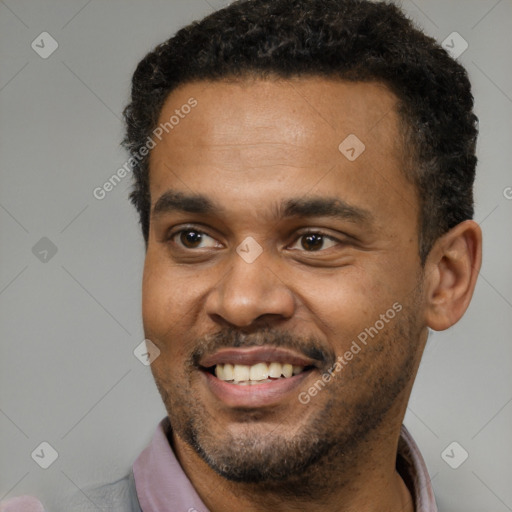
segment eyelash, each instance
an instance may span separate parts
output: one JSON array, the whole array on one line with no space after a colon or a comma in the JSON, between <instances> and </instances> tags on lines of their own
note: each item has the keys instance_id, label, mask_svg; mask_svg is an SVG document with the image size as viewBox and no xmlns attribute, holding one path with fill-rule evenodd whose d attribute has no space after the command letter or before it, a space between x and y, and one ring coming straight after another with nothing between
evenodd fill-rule
<instances>
[{"instance_id":1,"label":"eyelash","mask_svg":"<svg viewBox=\"0 0 512 512\"><path fill-rule=\"evenodd\" d=\"M299 240L303 237L312 234L321 236L324 240L326 239L337 243L338 244L342 244L344 243L340 240L319 230L309 229L309 230L298 233L296 237L293 241L293 245ZM198 234L205 235L215 240L215 238L211 236L207 233L193 226L186 226L177 231L173 231L166 237L166 241L176 243L173 240L175 237L185 232L194 232ZM196 248L189 248L179 245L180 249L193 251ZM308 251L304 250L303 252L322 252L329 249L321 249L317 251Z\"/></svg>"}]
</instances>

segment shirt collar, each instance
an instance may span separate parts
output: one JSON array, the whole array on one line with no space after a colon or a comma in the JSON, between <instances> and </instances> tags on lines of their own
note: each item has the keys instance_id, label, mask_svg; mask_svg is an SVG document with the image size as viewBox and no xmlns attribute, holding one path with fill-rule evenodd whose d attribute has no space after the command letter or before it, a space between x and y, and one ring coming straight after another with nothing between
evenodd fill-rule
<instances>
[{"instance_id":1,"label":"shirt collar","mask_svg":"<svg viewBox=\"0 0 512 512\"><path fill-rule=\"evenodd\" d=\"M413 497L416 512L438 512L430 477L425 462L417 445L406 427L402 424L398 446L397 463L397 470L408 487Z\"/></svg>"},{"instance_id":2,"label":"shirt collar","mask_svg":"<svg viewBox=\"0 0 512 512\"><path fill-rule=\"evenodd\" d=\"M137 493L140 505L143 511L167 511L172 503L172 510L179 510L185 512L208 512L207 508L199 497L178 461L165 434L170 431L170 424L167 416L159 424L148 447L144 449L133 465L133 471Z\"/></svg>"}]
</instances>

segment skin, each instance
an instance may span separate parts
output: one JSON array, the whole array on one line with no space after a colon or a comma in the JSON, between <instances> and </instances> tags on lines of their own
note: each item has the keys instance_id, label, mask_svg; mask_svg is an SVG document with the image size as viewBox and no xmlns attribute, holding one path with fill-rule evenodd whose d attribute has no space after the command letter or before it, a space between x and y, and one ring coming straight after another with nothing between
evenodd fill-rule
<instances>
[{"instance_id":1,"label":"skin","mask_svg":"<svg viewBox=\"0 0 512 512\"><path fill-rule=\"evenodd\" d=\"M152 210L143 281L143 317L145 333L162 352L150 367L172 423L169 439L182 467L209 510L284 511L414 511L410 493L394 466L400 429L430 327L442 331L458 321L470 302L481 260L481 231L474 221L464 221L437 241L423 267L418 257L418 194L402 172L405 160L395 96L382 84L345 82L316 78L187 83L171 93L160 114L163 123L193 96L199 104L155 146L150 155L150 190ZM242 346L265 345L285 347L307 355L313 347L324 356L287 400L260 407L233 407L212 394L201 371L193 364L195 356L238 344ZM402 308L307 405L298 401L298 393L309 389L363 331L374 324L397 302ZM364 218L334 218L324 215L279 216L277 205L286 199L335 197L365 213ZM204 195L221 209L203 214L162 208L152 211L158 200L168 191ZM350 162L337 147L351 133L365 143L364 153ZM260 257L248 264L235 249L249 236L263 249ZM303 229L325 234L312 245ZM185 229L191 239L178 232Z\"/></svg>"}]
</instances>

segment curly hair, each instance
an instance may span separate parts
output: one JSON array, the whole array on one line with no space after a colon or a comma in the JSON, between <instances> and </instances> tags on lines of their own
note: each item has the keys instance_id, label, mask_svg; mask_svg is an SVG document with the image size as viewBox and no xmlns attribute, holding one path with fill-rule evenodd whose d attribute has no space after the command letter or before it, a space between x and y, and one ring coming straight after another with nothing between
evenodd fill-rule
<instances>
[{"instance_id":1,"label":"curly hair","mask_svg":"<svg viewBox=\"0 0 512 512\"><path fill-rule=\"evenodd\" d=\"M188 82L253 76L286 78L312 76L364 82L377 81L386 85L398 99L397 107L408 163L402 170L416 188L419 200L419 254L422 265L436 239L460 222L473 217L473 185L477 159L475 153L479 122L473 112L473 98L466 70L433 39L426 35L393 3L366 0L239 0L185 27L145 56L138 65L132 79L131 101L124 110L126 134L122 144L137 160L130 158L135 182L129 198L139 213L144 240L148 242L150 207L148 157L140 158L140 151L155 128L165 100L174 89Z\"/></svg>"}]
</instances>

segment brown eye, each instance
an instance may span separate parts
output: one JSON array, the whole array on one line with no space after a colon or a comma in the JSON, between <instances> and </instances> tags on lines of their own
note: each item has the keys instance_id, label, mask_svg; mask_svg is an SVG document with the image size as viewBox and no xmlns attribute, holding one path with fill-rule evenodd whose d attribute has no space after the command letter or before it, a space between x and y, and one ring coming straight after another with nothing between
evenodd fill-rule
<instances>
[{"instance_id":1,"label":"brown eye","mask_svg":"<svg viewBox=\"0 0 512 512\"><path fill-rule=\"evenodd\" d=\"M317 234L309 234L301 236L301 244L303 248L309 251L314 251L319 249L323 246L324 240L324 236Z\"/></svg>"},{"instance_id":2,"label":"brown eye","mask_svg":"<svg viewBox=\"0 0 512 512\"><path fill-rule=\"evenodd\" d=\"M180 241L185 247L190 248L195 248L202 242L203 234L199 232L191 230L186 230L179 233L180 237Z\"/></svg>"},{"instance_id":3,"label":"brown eye","mask_svg":"<svg viewBox=\"0 0 512 512\"><path fill-rule=\"evenodd\" d=\"M205 249L221 247L221 245L213 238L204 232L196 229L186 228L175 232L168 237L168 240L182 249Z\"/></svg>"},{"instance_id":4,"label":"brown eye","mask_svg":"<svg viewBox=\"0 0 512 512\"><path fill-rule=\"evenodd\" d=\"M320 232L310 232L299 235L293 247L291 248L295 249L304 250L307 252L320 252L323 250L328 249L337 245L342 242L330 236L324 234Z\"/></svg>"}]
</instances>

